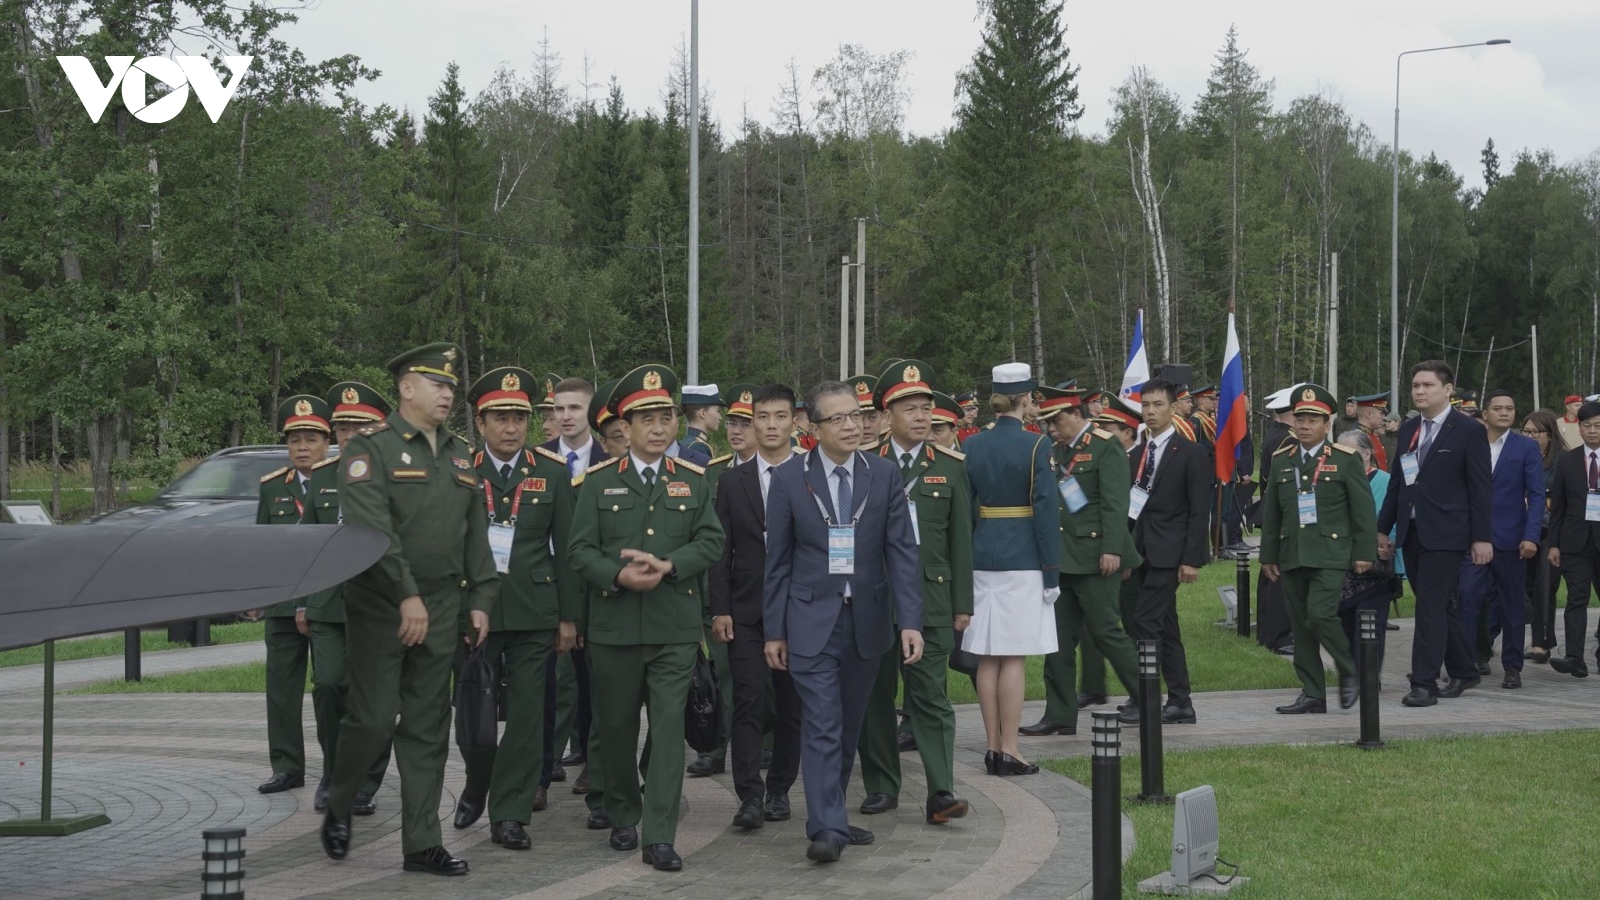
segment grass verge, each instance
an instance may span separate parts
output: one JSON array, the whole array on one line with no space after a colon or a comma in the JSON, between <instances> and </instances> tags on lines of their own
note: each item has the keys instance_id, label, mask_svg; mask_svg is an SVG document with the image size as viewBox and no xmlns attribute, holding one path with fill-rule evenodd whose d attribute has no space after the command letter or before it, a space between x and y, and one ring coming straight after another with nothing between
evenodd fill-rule
<instances>
[{"instance_id":1,"label":"grass verge","mask_svg":"<svg viewBox=\"0 0 1600 900\"><path fill-rule=\"evenodd\" d=\"M211 668L146 677L141 681L132 683L116 680L96 682L73 690L74 694L184 693L266 693L266 664L262 661L235 666ZM308 671L307 692L312 688Z\"/></svg>"},{"instance_id":2,"label":"grass verge","mask_svg":"<svg viewBox=\"0 0 1600 900\"><path fill-rule=\"evenodd\" d=\"M56 643L55 657L58 662L70 660L116 656L124 654L125 642L121 634L60 641ZM217 644L236 643L262 640L264 625L259 622L241 622L230 624L216 624L211 627L211 642ZM0 651L0 668L43 663L43 645ZM141 652L150 652L186 648L191 645L167 641L165 628L141 632Z\"/></svg>"},{"instance_id":3,"label":"grass verge","mask_svg":"<svg viewBox=\"0 0 1600 900\"><path fill-rule=\"evenodd\" d=\"M1251 880L1234 894L1246 898L1314 897L1320 900L1412 900L1416 898L1571 898L1600 896L1600 874L1570 851L1571 823L1586 821L1600 802L1600 778L1575 777L1571 760L1590 757L1600 731L1576 731L1395 741L1382 751L1364 752L1349 745L1267 746L1167 753L1164 785L1172 793L1207 783L1216 790L1221 832L1220 856L1238 864ZM1123 896L1137 898L1136 882L1169 869L1173 808L1125 804L1124 811L1135 824L1138 847L1124 869ZM1091 781L1089 758L1043 760L1040 764L1087 785ZM1138 792L1140 775L1137 758L1123 758L1123 796Z\"/></svg>"}]
</instances>

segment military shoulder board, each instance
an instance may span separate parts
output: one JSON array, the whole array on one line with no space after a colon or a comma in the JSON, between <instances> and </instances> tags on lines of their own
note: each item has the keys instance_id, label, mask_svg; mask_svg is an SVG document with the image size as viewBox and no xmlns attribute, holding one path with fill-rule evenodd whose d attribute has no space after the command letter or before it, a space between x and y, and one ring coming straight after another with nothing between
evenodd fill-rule
<instances>
[{"instance_id":1,"label":"military shoulder board","mask_svg":"<svg viewBox=\"0 0 1600 900\"><path fill-rule=\"evenodd\" d=\"M283 467L261 477L260 482L264 484L273 480L281 476L290 471L290 467Z\"/></svg>"}]
</instances>

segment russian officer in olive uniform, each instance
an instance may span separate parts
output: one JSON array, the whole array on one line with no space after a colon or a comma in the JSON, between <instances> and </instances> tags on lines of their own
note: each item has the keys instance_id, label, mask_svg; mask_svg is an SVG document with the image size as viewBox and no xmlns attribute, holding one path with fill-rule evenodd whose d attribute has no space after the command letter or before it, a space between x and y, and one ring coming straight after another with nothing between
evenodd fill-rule
<instances>
[{"instance_id":1,"label":"russian officer in olive uniform","mask_svg":"<svg viewBox=\"0 0 1600 900\"><path fill-rule=\"evenodd\" d=\"M325 811L328 791L337 756L339 726L348 700L347 648L342 584L307 597L304 612L309 632L314 706L319 741L324 755L323 772L314 808L318 812ZM377 391L360 382L339 382L329 389L326 396L335 440L342 448L361 428L381 420L389 413L389 404ZM333 456L313 466L304 521L313 524L341 524L342 518L338 492L338 458ZM386 747L369 769L352 803L353 815L370 815L376 812L375 795L389 764L391 751Z\"/></svg>"},{"instance_id":2,"label":"russian officer in olive uniform","mask_svg":"<svg viewBox=\"0 0 1600 900\"><path fill-rule=\"evenodd\" d=\"M257 789L262 793L273 793L304 786L305 760L302 720L305 675L310 644L304 609L299 600L291 600L263 610L260 615L265 621L264 637L267 650L267 723L269 754L273 775ZM256 524L297 525L303 520L310 499L309 486L314 465L326 458L331 433L325 401L306 394L288 397L277 410L277 426L288 448L291 465L262 476Z\"/></svg>"},{"instance_id":3,"label":"russian officer in olive uniform","mask_svg":"<svg viewBox=\"0 0 1600 900\"><path fill-rule=\"evenodd\" d=\"M586 652L596 688L593 697L602 770L610 775L605 787L613 849L631 850L643 843L642 860L660 870L679 870L683 863L674 848L684 770L684 708L703 630L702 576L721 556L724 538L701 467L664 455L676 438L676 375L665 366L646 365L629 372L611 392L608 407L630 426L630 455L599 464L586 472L578 495L569 557L580 576L601 592L589 607ZM636 778L640 707L648 708L651 744L642 797Z\"/></svg>"},{"instance_id":4,"label":"russian officer in olive uniform","mask_svg":"<svg viewBox=\"0 0 1600 900\"><path fill-rule=\"evenodd\" d=\"M1112 392L1102 392L1102 412L1093 418L1094 425L1113 436L1114 446L1121 449L1125 457L1138 442L1139 429L1143 423L1142 410ZM1131 637L1140 581L1135 575L1145 562L1135 545L1132 534L1133 520L1127 520L1128 534L1121 556L1121 581L1118 600L1122 630ZM1107 703L1106 673L1103 654L1093 640L1080 642L1081 686L1076 700L1077 708ZM1130 693L1129 702L1119 708L1119 719L1126 724L1138 724L1137 705Z\"/></svg>"},{"instance_id":5,"label":"russian officer in olive uniform","mask_svg":"<svg viewBox=\"0 0 1600 900\"><path fill-rule=\"evenodd\" d=\"M472 459L483 488L479 499L489 520L489 541L500 577L498 597L490 614L490 630L485 651L496 680L504 678L506 721L498 749L462 751L467 777L457 808L456 828L468 827L481 815L487 797L492 841L512 850L528 849L532 842L525 830L535 806L544 754L547 660L553 652L564 653L575 644L582 596L576 573L564 562L575 497L564 457L542 446L526 448L533 403L529 391L537 382L532 374L518 367L500 367L481 375L467 394L485 445Z\"/></svg>"},{"instance_id":6,"label":"russian officer in olive uniform","mask_svg":"<svg viewBox=\"0 0 1600 900\"><path fill-rule=\"evenodd\" d=\"M445 875L465 874L469 866L443 849L438 812L448 751L451 664L458 638L458 610L468 606L476 642L486 639L499 580L489 542L483 488L473 466L471 447L445 429L458 383L455 367L461 351L451 343L422 345L390 361L388 368L397 380L400 409L383 422L364 428L341 452L340 499L345 522L380 529L390 538L390 548L376 564L344 585L349 665L349 704L340 732L340 750L320 839L329 857L342 860L349 852L351 803L369 764L393 741L402 798L401 827L405 870Z\"/></svg>"},{"instance_id":7,"label":"russian officer in olive uniform","mask_svg":"<svg viewBox=\"0 0 1600 900\"><path fill-rule=\"evenodd\" d=\"M896 729L895 696L900 680L904 681L903 706L924 767L927 790L924 820L934 825L967 815L969 802L954 794L953 747L956 720L947 695L948 659L959 633L967 627L973 610L972 511L963 454L930 442L934 405L933 368L921 360L896 360L877 377L875 403L889 421L890 433L877 452L898 465L915 526L921 572L924 650L919 661L904 667L898 654L883 654L864 717L858 745L866 797L859 811L868 815L896 809L902 782Z\"/></svg>"},{"instance_id":8,"label":"russian officer in olive uniform","mask_svg":"<svg viewBox=\"0 0 1600 900\"><path fill-rule=\"evenodd\" d=\"M1127 531L1130 476L1125 449L1109 432L1095 427L1084 414L1081 389L1040 388L1040 421L1046 423L1055 443L1055 475L1061 499L1061 594L1054 607L1059 649L1045 658L1044 668L1047 703L1042 720L1019 730L1026 735L1075 734L1079 708L1075 691L1077 647L1093 644L1110 663L1131 697L1137 694L1136 650L1120 619L1119 597L1124 550L1130 539Z\"/></svg>"},{"instance_id":9,"label":"russian officer in olive uniform","mask_svg":"<svg viewBox=\"0 0 1600 900\"><path fill-rule=\"evenodd\" d=\"M1337 611L1345 572L1366 573L1376 556L1376 512L1361 457L1349 448L1333 443L1328 431L1336 399L1320 385L1309 384L1296 388L1292 399L1293 429L1297 440L1274 453L1265 487L1260 561L1266 578L1281 582L1294 639L1294 667L1304 689L1295 701L1276 710L1283 714L1326 713L1326 687L1321 651L1325 649L1334 660L1340 681L1340 707L1353 707L1358 695L1353 657Z\"/></svg>"}]
</instances>

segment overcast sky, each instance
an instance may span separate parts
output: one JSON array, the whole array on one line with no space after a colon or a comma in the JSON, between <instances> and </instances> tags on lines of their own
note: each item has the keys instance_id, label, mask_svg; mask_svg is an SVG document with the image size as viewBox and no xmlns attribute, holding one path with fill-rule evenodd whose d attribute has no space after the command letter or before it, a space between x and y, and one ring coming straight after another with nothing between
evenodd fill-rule
<instances>
[{"instance_id":1,"label":"overcast sky","mask_svg":"<svg viewBox=\"0 0 1600 900\"><path fill-rule=\"evenodd\" d=\"M1408 56L1403 64L1401 146L1412 153L1438 152L1474 185L1481 183L1480 149L1493 137L1506 170L1518 148L1549 148L1564 162L1600 150L1600 6L1596 0L1347 0L1339 4L1165 0L1068 0L1065 16L1071 59L1080 66L1081 130L1103 133L1113 89L1137 63L1192 106L1232 22L1252 63L1276 83L1275 104L1282 109L1295 97L1328 88L1386 144L1392 135L1395 55L1402 50L1504 38L1512 45ZM561 3L502 0L321 0L289 34L311 59L353 52L384 75L358 92L363 99L423 111L451 59L459 63L468 94L477 94L502 62L526 71L543 35L563 58L566 81L581 97L585 54L597 92L615 75L631 109L657 106L675 46L687 37L690 0L593 0ZM859 43L875 53L909 50L910 131L934 134L951 125L955 72L969 62L981 36L977 0L700 0L701 82L715 93L715 114L731 132L746 104L756 119L770 124L772 102L791 57L807 75L832 57L841 43Z\"/></svg>"}]
</instances>

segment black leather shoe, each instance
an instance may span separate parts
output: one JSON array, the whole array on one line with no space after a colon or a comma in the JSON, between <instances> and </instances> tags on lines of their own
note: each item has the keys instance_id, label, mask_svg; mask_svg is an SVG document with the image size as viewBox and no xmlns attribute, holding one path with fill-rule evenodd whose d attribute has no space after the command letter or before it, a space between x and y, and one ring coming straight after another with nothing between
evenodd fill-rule
<instances>
[{"instance_id":1,"label":"black leather shoe","mask_svg":"<svg viewBox=\"0 0 1600 900\"><path fill-rule=\"evenodd\" d=\"M682 860L671 845L666 843L659 843L647 846L642 851L642 861L660 871L677 871L682 869Z\"/></svg>"},{"instance_id":2,"label":"black leather shoe","mask_svg":"<svg viewBox=\"0 0 1600 900\"><path fill-rule=\"evenodd\" d=\"M1000 754L996 751L990 750L985 753L985 769L987 774L992 775L999 775L999 760Z\"/></svg>"},{"instance_id":3,"label":"black leather shoe","mask_svg":"<svg viewBox=\"0 0 1600 900\"><path fill-rule=\"evenodd\" d=\"M496 822L491 825L490 836L493 842L513 850L525 850L531 848L531 839L520 822L508 821Z\"/></svg>"},{"instance_id":4,"label":"black leather shoe","mask_svg":"<svg viewBox=\"0 0 1600 900\"><path fill-rule=\"evenodd\" d=\"M553 765L550 779L552 783L557 782L565 782L567 779L567 774L564 767L558 763Z\"/></svg>"},{"instance_id":5,"label":"black leather shoe","mask_svg":"<svg viewBox=\"0 0 1600 900\"><path fill-rule=\"evenodd\" d=\"M1025 736L1076 735L1076 725L1058 724L1042 719L1033 725L1019 727L1018 734Z\"/></svg>"},{"instance_id":6,"label":"black leather shoe","mask_svg":"<svg viewBox=\"0 0 1600 900\"><path fill-rule=\"evenodd\" d=\"M574 750L563 757L558 761L562 766L583 765L587 762L584 754L578 750Z\"/></svg>"},{"instance_id":7,"label":"black leather shoe","mask_svg":"<svg viewBox=\"0 0 1600 900\"><path fill-rule=\"evenodd\" d=\"M586 827L591 830L603 830L610 829L612 826L608 811L603 807L597 807L589 812Z\"/></svg>"},{"instance_id":8,"label":"black leather shoe","mask_svg":"<svg viewBox=\"0 0 1600 900\"><path fill-rule=\"evenodd\" d=\"M1457 699L1467 690L1478 686L1481 682L1481 677L1475 675L1467 679L1451 678L1444 689L1440 690L1439 697L1443 699Z\"/></svg>"},{"instance_id":9,"label":"black leather shoe","mask_svg":"<svg viewBox=\"0 0 1600 900\"><path fill-rule=\"evenodd\" d=\"M581 795L589 793L591 788L589 772L589 767L585 764L582 769L579 776L572 784L572 793Z\"/></svg>"},{"instance_id":10,"label":"black leather shoe","mask_svg":"<svg viewBox=\"0 0 1600 900\"><path fill-rule=\"evenodd\" d=\"M1482 662L1477 664L1477 669L1480 676L1486 676L1491 674L1491 665L1487 662Z\"/></svg>"},{"instance_id":11,"label":"black leather shoe","mask_svg":"<svg viewBox=\"0 0 1600 900\"><path fill-rule=\"evenodd\" d=\"M319 780L314 796L314 812L322 812L326 811L328 798L330 777L325 773Z\"/></svg>"},{"instance_id":12,"label":"black leather shoe","mask_svg":"<svg viewBox=\"0 0 1600 900\"><path fill-rule=\"evenodd\" d=\"M787 793L769 793L766 798L764 817L765 821L773 822L790 820L792 813L791 805Z\"/></svg>"},{"instance_id":13,"label":"black leather shoe","mask_svg":"<svg viewBox=\"0 0 1600 900\"><path fill-rule=\"evenodd\" d=\"M1549 666L1555 671L1564 674L1569 674L1579 678L1587 677L1588 669L1583 659L1578 657L1550 655Z\"/></svg>"},{"instance_id":14,"label":"black leather shoe","mask_svg":"<svg viewBox=\"0 0 1600 900\"><path fill-rule=\"evenodd\" d=\"M463 859L454 857L442 847L434 847L426 850L405 855L403 869L409 872L425 872L431 874L446 876L466 875L469 870L468 863Z\"/></svg>"},{"instance_id":15,"label":"black leather shoe","mask_svg":"<svg viewBox=\"0 0 1600 900\"><path fill-rule=\"evenodd\" d=\"M743 802L733 818L732 827L747 829L755 829L763 827L765 822L765 814L761 802L756 798L752 797Z\"/></svg>"},{"instance_id":16,"label":"black leather shoe","mask_svg":"<svg viewBox=\"0 0 1600 900\"><path fill-rule=\"evenodd\" d=\"M1409 707L1426 707L1436 705L1437 699L1432 692L1422 687L1413 687L1402 699L1402 704Z\"/></svg>"},{"instance_id":17,"label":"black leather shoe","mask_svg":"<svg viewBox=\"0 0 1600 900\"><path fill-rule=\"evenodd\" d=\"M1358 680L1353 677L1345 677L1340 679L1339 692L1339 703L1341 709L1350 709L1359 701L1359 687Z\"/></svg>"},{"instance_id":18,"label":"black leather shoe","mask_svg":"<svg viewBox=\"0 0 1600 900\"><path fill-rule=\"evenodd\" d=\"M355 794L352 804L351 811L353 815L362 816L369 816L375 814L376 807L373 795L364 791L359 791Z\"/></svg>"},{"instance_id":19,"label":"black leather shoe","mask_svg":"<svg viewBox=\"0 0 1600 900\"><path fill-rule=\"evenodd\" d=\"M548 806L548 789L542 785L536 788L531 810L534 812L544 811Z\"/></svg>"},{"instance_id":20,"label":"black leather shoe","mask_svg":"<svg viewBox=\"0 0 1600 900\"><path fill-rule=\"evenodd\" d=\"M1174 704L1169 704L1162 709L1162 722L1168 724L1195 724L1198 720L1192 704L1181 706Z\"/></svg>"},{"instance_id":21,"label":"black leather shoe","mask_svg":"<svg viewBox=\"0 0 1600 900\"><path fill-rule=\"evenodd\" d=\"M903 731L897 733L897 752L902 753L911 752L917 750L917 744L915 736L910 732Z\"/></svg>"},{"instance_id":22,"label":"black leather shoe","mask_svg":"<svg viewBox=\"0 0 1600 900\"><path fill-rule=\"evenodd\" d=\"M705 777L715 774L721 774L725 772L725 761L717 759L709 754L702 754L686 766L686 774L692 777Z\"/></svg>"},{"instance_id":23,"label":"black leather shoe","mask_svg":"<svg viewBox=\"0 0 1600 900\"><path fill-rule=\"evenodd\" d=\"M1327 709L1325 700L1310 697L1302 691L1295 701L1286 705L1275 707L1277 713L1290 715L1316 713L1326 713Z\"/></svg>"},{"instance_id":24,"label":"black leather shoe","mask_svg":"<svg viewBox=\"0 0 1600 900\"><path fill-rule=\"evenodd\" d=\"M1507 670L1502 681L1502 689L1518 689L1522 687L1522 682L1520 676L1520 670Z\"/></svg>"},{"instance_id":25,"label":"black leather shoe","mask_svg":"<svg viewBox=\"0 0 1600 900\"><path fill-rule=\"evenodd\" d=\"M1401 627L1397 624L1393 623L1386 623L1385 628L1386 631L1399 631Z\"/></svg>"},{"instance_id":26,"label":"black leather shoe","mask_svg":"<svg viewBox=\"0 0 1600 900\"><path fill-rule=\"evenodd\" d=\"M638 836L636 827L632 826L612 827L609 839L609 844L612 849L619 851L630 851L638 848Z\"/></svg>"},{"instance_id":27,"label":"black leather shoe","mask_svg":"<svg viewBox=\"0 0 1600 900\"><path fill-rule=\"evenodd\" d=\"M1538 647L1533 647L1524 652L1523 658L1527 661L1531 661L1540 664L1548 664L1550 660L1551 655L1548 650Z\"/></svg>"},{"instance_id":28,"label":"black leather shoe","mask_svg":"<svg viewBox=\"0 0 1600 900\"><path fill-rule=\"evenodd\" d=\"M887 812L898 808L898 797L883 793L871 793L864 800L859 809L862 814L872 815Z\"/></svg>"},{"instance_id":29,"label":"black leather shoe","mask_svg":"<svg viewBox=\"0 0 1600 900\"><path fill-rule=\"evenodd\" d=\"M965 817L969 810L969 805L967 801L948 792L941 791L937 793L928 801L926 811L926 821L930 824L946 824L949 820Z\"/></svg>"},{"instance_id":30,"label":"black leather shoe","mask_svg":"<svg viewBox=\"0 0 1600 900\"><path fill-rule=\"evenodd\" d=\"M763 771L769 769L773 763L773 752L765 748L762 752L760 767Z\"/></svg>"},{"instance_id":31,"label":"black leather shoe","mask_svg":"<svg viewBox=\"0 0 1600 900\"><path fill-rule=\"evenodd\" d=\"M464 796L459 800L454 814L453 825L455 829L462 830L472 827L483 814L486 804L486 797L473 798Z\"/></svg>"},{"instance_id":32,"label":"black leather shoe","mask_svg":"<svg viewBox=\"0 0 1600 900\"><path fill-rule=\"evenodd\" d=\"M875 837L874 833L865 829L853 825L849 827L849 836L848 844L858 846L870 845L875 841Z\"/></svg>"},{"instance_id":33,"label":"black leather shoe","mask_svg":"<svg viewBox=\"0 0 1600 900\"><path fill-rule=\"evenodd\" d=\"M258 791L263 794L276 793L304 786L304 775L290 775L282 773L275 773L265 782L258 786Z\"/></svg>"},{"instance_id":34,"label":"black leather shoe","mask_svg":"<svg viewBox=\"0 0 1600 900\"><path fill-rule=\"evenodd\" d=\"M1038 772L1039 768L1036 764L1026 763L1004 752L999 752L997 756L995 775L1003 776L1032 775Z\"/></svg>"},{"instance_id":35,"label":"black leather shoe","mask_svg":"<svg viewBox=\"0 0 1600 900\"><path fill-rule=\"evenodd\" d=\"M1137 706L1131 704L1117 707L1117 716L1119 723L1126 725L1132 725L1137 726L1140 721L1140 714Z\"/></svg>"},{"instance_id":36,"label":"black leather shoe","mask_svg":"<svg viewBox=\"0 0 1600 900\"><path fill-rule=\"evenodd\" d=\"M1098 705L1103 705L1107 703L1107 696L1104 694L1092 694L1084 692L1080 692L1077 696L1076 701L1079 708Z\"/></svg>"},{"instance_id":37,"label":"black leather shoe","mask_svg":"<svg viewBox=\"0 0 1600 900\"><path fill-rule=\"evenodd\" d=\"M813 841L808 848L806 854L807 858L813 861L825 863L838 861L841 855L842 847L837 839L830 835L824 835Z\"/></svg>"},{"instance_id":38,"label":"black leather shoe","mask_svg":"<svg viewBox=\"0 0 1600 900\"><path fill-rule=\"evenodd\" d=\"M335 860L343 860L348 853L351 831L349 818L339 818L330 813L326 813L321 830L321 842L324 850L328 857Z\"/></svg>"}]
</instances>

